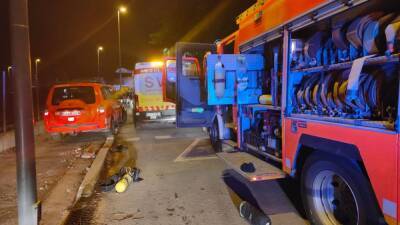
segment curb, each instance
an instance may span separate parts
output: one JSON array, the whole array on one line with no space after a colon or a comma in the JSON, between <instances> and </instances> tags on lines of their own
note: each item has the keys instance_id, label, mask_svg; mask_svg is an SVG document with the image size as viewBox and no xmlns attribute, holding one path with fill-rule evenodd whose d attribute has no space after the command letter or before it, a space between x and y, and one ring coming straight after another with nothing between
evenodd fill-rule
<instances>
[{"instance_id":1,"label":"curb","mask_svg":"<svg viewBox=\"0 0 400 225\"><path fill-rule=\"evenodd\" d=\"M92 195L95 186L99 177L101 170L103 167L105 159L110 148L111 148L114 141L114 137L113 136L109 136L102 147L99 151L89 170L85 176L79 188L75 200L76 198L75 203L83 196L84 197L88 197Z\"/></svg>"},{"instance_id":2,"label":"curb","mask_svg":"<svg viewBox=\"0 0 400 225\"><path fill-rule=\"evenodd\" d=\"M96 156L96 157L85 176L77 192L74 203L72 204L71 208L77 203L82 196L84 197L88 197L92 195L93 191L98 180L99 176L104 164L106 157L114 142L114 136L108 136L105 142L101 148ZM60 225L62 225L66 223L71 211L69 209L68 211L64 213L63 217L60 221Z\"/></svg>"}]
</instances>

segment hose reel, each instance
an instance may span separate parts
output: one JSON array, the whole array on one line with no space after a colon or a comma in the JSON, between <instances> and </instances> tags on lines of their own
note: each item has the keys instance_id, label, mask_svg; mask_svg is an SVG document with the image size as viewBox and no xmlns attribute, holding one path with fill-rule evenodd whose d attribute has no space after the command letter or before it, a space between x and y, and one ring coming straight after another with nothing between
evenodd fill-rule
<instances>
[{"instance_id":1,"label":"hose reel","mask_svg":"<svg viewBox=\"0 0 400 225\"><path fill-rule=\"evenodd\" d=\"M346 97L348 93L348 86L350 70L338 71L327 73L316 73L305 76L296 88L293 98L294 112L349 118L360 119L382 119L390 116L388 110L389 108L393 109L396 103L395 96L387 94L389 90L394 94L396 89L395 75L394 71L383 70L382 68L375 68L372 70L361 74L358 85L360 85L356 93L357 97L351 100Z\"/></svg>"}]
</instances>

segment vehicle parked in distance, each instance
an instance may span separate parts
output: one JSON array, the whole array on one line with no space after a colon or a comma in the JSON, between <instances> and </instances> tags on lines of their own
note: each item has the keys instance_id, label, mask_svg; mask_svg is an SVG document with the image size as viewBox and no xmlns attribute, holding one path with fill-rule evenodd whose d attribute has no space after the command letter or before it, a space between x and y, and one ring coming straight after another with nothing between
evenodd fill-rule
<instances>
[{"instance_id":1,"label":"vehicle parked in distance","mask_svg":"<svg viewBox=\"0 0 400 225\"><path fill-rule=\"evenodd\" d=\"M122 120L122 108L118 100L113 95L113 90L111 86L105 84L89 82L79 82L75 83L67 83L54 85L50 90L47 98L46 107L44 114L44 122L46 131L51 134L54 139L58 139L67 134L75 135L84 132L103 132L107 134L115 134L118 130L119 125Z\"/></svg>"},{"instance_id":2,"label":"vehicle parked in distance","mask_svg":"<svg viewBox=\"0 0 400 225\"><path fill-rule=\"evenodd\" d=\"M134 120L136 125L138 122L147 121L161 121L161 120L173 122L175 121L175 104L163 101L162 86L162 70L164 67L164 62L140 62L135 65L134 80Z\"/></svg>"}]
</instances>

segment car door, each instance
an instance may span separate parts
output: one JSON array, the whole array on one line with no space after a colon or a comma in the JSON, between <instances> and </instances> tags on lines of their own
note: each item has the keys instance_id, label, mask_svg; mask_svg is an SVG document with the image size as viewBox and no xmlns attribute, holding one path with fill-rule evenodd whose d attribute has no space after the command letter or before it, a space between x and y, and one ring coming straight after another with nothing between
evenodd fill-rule
<instances>
[{"instance_id":1,"label":"car door","mask_svg":"<svg viewBox=\"0 0 400 225\"><path fill-rule=\"evenodd\" d=\"M176 58L169 57L164 59L163 67L162 72L162 86L163 100L164 102L168 102L176 104Z\"/></svg>"},{"instance_id":2,"label":"car door","mask_svg":"<svg viewBox=\"0 0 400 225\"><path fill-rule=\"evenodd\" d=\"M116 97L113 93L113 89L111 87L107 86L103 86L102 85L101 90L103 97L103 104L107 111L112 115L115 120L119 120L120 118L120 113L121 107Z\"/></svg>"}]
</instances>

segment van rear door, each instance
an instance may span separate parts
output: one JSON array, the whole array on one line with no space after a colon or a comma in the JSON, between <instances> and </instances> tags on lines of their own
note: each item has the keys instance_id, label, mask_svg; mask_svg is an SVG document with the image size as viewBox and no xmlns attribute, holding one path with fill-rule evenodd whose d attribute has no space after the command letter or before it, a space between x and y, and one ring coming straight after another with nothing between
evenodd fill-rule
<instances>
[{"instance_id":1,"label":"van rear door","mask_svg":"<svg viewBox=\"0 0 400 225\"><path fill-rule=\"evenodd\" d=\"M209 127L214 113L213 107L207 104L207 98L205 78L203 69L200 65L204 65L204 56L210 53L216 53L216 46L213 44L191 43L177 43L176 48L176 118L177 127Z\"/></svg>"}]
</instances>

